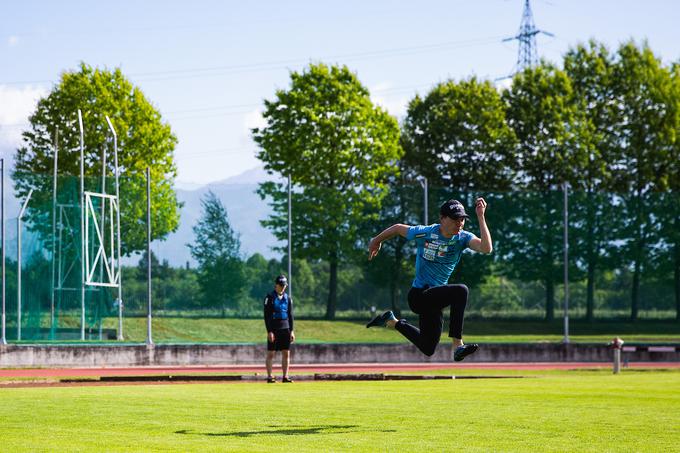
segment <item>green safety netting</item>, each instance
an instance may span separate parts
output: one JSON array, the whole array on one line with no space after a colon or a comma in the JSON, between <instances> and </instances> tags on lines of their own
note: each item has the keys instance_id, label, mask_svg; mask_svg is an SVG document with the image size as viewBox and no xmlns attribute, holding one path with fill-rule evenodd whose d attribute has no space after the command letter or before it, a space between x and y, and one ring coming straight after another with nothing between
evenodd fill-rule
<instances>
[{"instance_id":1,"label":"green safety netting","mask_svg":"<svg viewBox=\"0 0 680 453\"><path fill-rule=\"evenodd\" d=\"M59 176L56 181L56 198L54 194L55 181L52 176L15 174L14 179L21 189L32 189L31 196L24 190L25 197L19 201L26 206L19 221L18 213L6 223L6 267L7 335L8 340L103 340L116 338L116 330L103 326L103 319L117 314L117 289L93 284L83 285L84 255L90 257L90 283L110 282L104 261L112 257L97 256L103 242L97 238L110 239L110 234L97 234L97 226L101 232L109 232L111 225L110 206L103 206L102 198L95 196L88 202L90 214L86 222L80 217L83 212L80 193L80 181L79 177ZM86 178L84 182L85 190L101 194L101 179ZM114 194L113 180L106 183L108 193ZM83 232L86 224L89 241L85 242ZM107 255L111 254L107 245Z\"/></svg>"}]
</instances>

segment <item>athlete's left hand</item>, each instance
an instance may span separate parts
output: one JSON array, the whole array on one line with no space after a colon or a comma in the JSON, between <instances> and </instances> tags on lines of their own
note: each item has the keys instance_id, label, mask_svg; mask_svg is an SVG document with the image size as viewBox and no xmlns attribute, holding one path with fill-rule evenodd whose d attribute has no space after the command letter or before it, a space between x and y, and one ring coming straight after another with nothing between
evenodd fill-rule
<instances>
[{"instance_id":1,"label":"athlete's left hand","mask_svg":"<svg viewBox=\"0 0 680 453\"><path fill-rule=\"evenodd\" d=\"M291 331L290 334L290 341L292 344L295 340L295 335L293 331Z\"/></svg>"},{"instance_id":2,"label":"athlete's left hand","mask_svg":"<svg viewBox=\"0 0 680 453\"><path fill-rule=\"evenodd\" d=\"M486 201L481 197L480 197L476 199L475 206L475 210L478 217L483 217L485 214L485 212L487 205Z\"/></svg>"}]
</instances>

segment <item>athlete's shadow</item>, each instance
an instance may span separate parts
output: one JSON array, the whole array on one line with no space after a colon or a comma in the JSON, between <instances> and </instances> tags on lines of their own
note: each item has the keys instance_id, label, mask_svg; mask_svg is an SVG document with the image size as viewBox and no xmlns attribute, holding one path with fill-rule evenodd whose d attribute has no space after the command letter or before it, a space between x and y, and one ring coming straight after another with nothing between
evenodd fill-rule
<instances>
[{"instance_id":1,"label":"athlete's shadow","mask_svg":"<svg viewBox=\"0 0 680 453\"><path fill-rule=\"evenodd\" d=\"M285 427L279 428L275 426L267 427L276 429L270 429L251 431L224 432L220 433L206 432L198 432L190 430L181 430L175 431L175 434L227 437L248 437L258 435L300 435L340 433L346 433L363 431L396 432L395 430L366 430L362 429L357 425L322 425L318 426L306 427L299 426Z\"/></svg>"}]
</instances>

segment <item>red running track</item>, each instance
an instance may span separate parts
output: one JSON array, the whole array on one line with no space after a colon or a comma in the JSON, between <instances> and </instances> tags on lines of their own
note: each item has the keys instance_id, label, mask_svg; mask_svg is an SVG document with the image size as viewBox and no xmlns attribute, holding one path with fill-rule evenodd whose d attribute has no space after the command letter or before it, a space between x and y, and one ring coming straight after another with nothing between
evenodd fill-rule
<instances>
[{"instance_id":1,"label":"red running track","mask_svg":"<svg viewBox=\"0 0 680 453\"><path fill-rule=\"evenodd\" d=\"M335 364L309 364L291 365L290 371L294 373L336 373L343 372L372 373L406 371L420 371L450 369L501 370L560 370L606 368L612 368L611 362L544 362L522 363L497 362L461 363L439 362L441 363L405 363L375 364L357 363ZM51 378L74 377L120 376L165 375L199 374L204 373L216 374L223 373L266 373L264 365L203 366L145 367L107 368L44 368L0 369L0 378ZM628 368L637 369L680 368L680 362L629 362Z\"/></svg>"}]
</instances>

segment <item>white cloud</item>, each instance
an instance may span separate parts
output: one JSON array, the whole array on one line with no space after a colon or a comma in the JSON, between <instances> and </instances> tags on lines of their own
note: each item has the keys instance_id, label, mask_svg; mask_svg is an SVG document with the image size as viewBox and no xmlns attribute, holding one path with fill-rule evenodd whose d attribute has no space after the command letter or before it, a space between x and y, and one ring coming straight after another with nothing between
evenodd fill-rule
<instances>
[{"instance_id":1,"label":"white cloud","mask_svg":"<svg viewBox=\"0 0 680 453\"><path fill-rule=\"evenodd\" d=\"M250 140L252 133L252 128L262 128L266 126L266 122L262 115L262 111L259 109L255 109L244 116L244 133Z\"/></svg>"},{"instance_id":2,"label":"white cloud","mask_svg":"<svg viewBox=\"0 0 680 453\"><path fill-rule=\"evenodd\" d=\"M13 87L5 85L0 85L0 147L5 154L7 149L13 148L20 144L21 140L21 132L27 128L28 124L28 118L34 110L39 99L47 94L46 88L29 86L19 87Z\"/></svg>"},{"instance_id":3,"label":"white cloud","mask_svg":"<svg viewBox=\"0 0 680 453\"><path fill-rule=\"evenodd\" d=\"M494 82L495 87L500 91L504 91L511 88L512 86L513 81L512 77L507 77L498 80Z\"/></svg>"},{"instance_id":4,"label":"white cloud","mask_svg":"<svg viewBox=\"0 0 680 453\"><path fill-rule=\"evenodd\" d=\"M19 38L20 37L12 35L14 36L9 36L8 40L7 42L9 47L13 47L19 44Z\"/></svg>"},{"instance_id":5,"label":"white cloud","mask_svg":"<svg viewBox=\"0 0 680 453\"><path fill-rule=\"evenodd\" d=\"M407 112L408 103L412 96L401 94L390 94L392 95L376 96L372 96L373 103L382 107L386 110L393 116L399 119L403 118Z\"/></svg>"},{"instance_id":6,"label":"white cloud","mask_svg":"<svg viewBox=\"0 0 680 453\"><path fill-rule=\"evenodd\" d=\"M258 108L244 115L243 127L239 143L242 146L246 148L252 148L252 151L247 153L250 159L254 158L256 146L252 138L252 128L263 128L267 125L266 121L262 115L262 111Z\"/></svg>"},{"instance_id":7,"label":"white cloud","mask_svg":"<svg viewBox=\"0 0 680 453\"><path fill-rule=\"evenodd\" d=\"M381 82L369 88L369 92L371 93L371 99L373 103L382 107L392 115L398 118L401 118L406 115L408 103L413 94L414 93L408 93L401 89L395 88L391 82Z\"/></svg>"}]
</instances>

